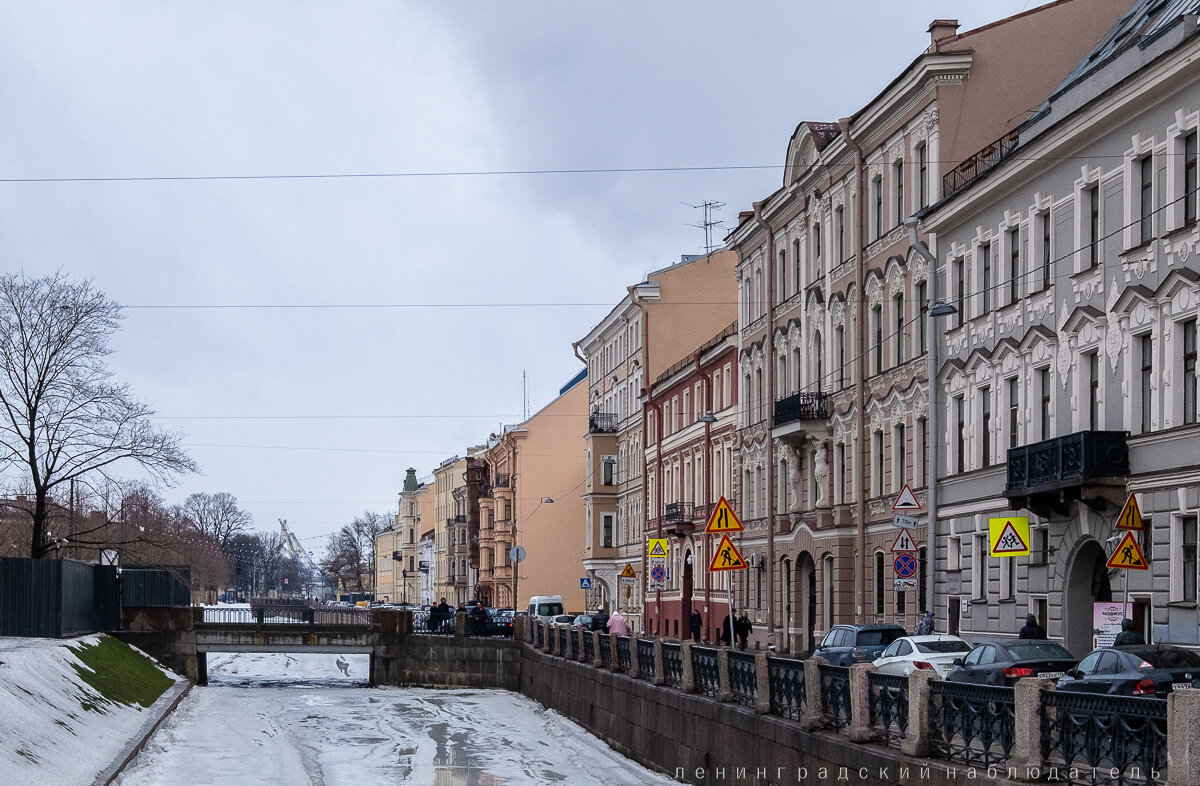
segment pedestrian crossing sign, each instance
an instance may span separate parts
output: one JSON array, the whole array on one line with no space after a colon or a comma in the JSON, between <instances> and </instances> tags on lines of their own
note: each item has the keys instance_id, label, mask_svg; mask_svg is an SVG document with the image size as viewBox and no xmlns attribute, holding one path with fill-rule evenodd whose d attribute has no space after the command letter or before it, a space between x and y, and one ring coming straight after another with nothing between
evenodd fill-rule
<instances>
[{"instance_id":1,"label":"pedestrian crossing sign","mask_svg":"<svg viewBox=\"0 0 1200 786\"><path fill-rule=\"evenodd\" d=\"M1140 531L1144 531L1145 527L1137 500L1135 494L1130 494L1129 497L1117 519L1116 529L1121 530Z\"/></svg>"},{"instance_id":2,"label":"pedestrian crossing sign","mask_svg":"<svg viewBox=\"0 0 1200 786\"><path fill-rule=\"evenodd\" d=\"M726 499L723 495L714 508L709 518L705 531L709 534L742 531L744 528L739 518L734 512Z\"/></svg>"},{"instance_id":3,"label":"pedestrian crossing sign","mask_svg":"<svg viewBox=\"0 0 1200 786\"><path fill-rule=\"evenodd\" d=\"M742 570L747 569L747 564L726 533L722 538L714 554L709 567L709 571L719 571Z\"/></svg>"},{"instance_id":4,"label":"pedestrian crossing sign","mask_svg":"<svg viewBox=\"0 0 1200 786\"><path fill-rule=\"evenodd\" d=\"M664 557L668 556L668 540L664 538L650 538L648 541L648 555L651 557Z\"/></svg>"},{"instance_id":5,"label":"pedestrian crossing sign","mask_svg":"<svg viewBox=\"0 0 1200 786\"><path fill-rule=\"evenodd\" d=\"M1133 532L1126 532L1122 540L1113 554L1106 563L1106 567L1117 569L1126 569L1147 570L1149 566L1145 557L1138 544Z\"/></svg>"},{"instance_id":6,"label":"pedestrian crossing sign","mask_svg":"<svg viewBox=\"0 0 1200 786\"><path fill-rule=\"evenodd\" d=\"M990 556L999 557L1028 556L1030 551L1029 521L1028 517L989 518L989 534Z\"/></svg>"}]
</instances>

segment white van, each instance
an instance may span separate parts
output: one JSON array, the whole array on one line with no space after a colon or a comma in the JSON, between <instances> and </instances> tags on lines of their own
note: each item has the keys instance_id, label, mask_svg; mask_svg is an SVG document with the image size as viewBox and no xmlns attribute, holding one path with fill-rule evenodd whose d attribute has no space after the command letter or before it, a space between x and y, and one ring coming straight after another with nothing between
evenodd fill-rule
<instances>
[{"instance_id":1,"label":"white van","mask_svg":"<svg viewBox=\"0 0 1200 786\"><path fill-rule=\"evenodd\" d=\"M561 595L536 595L531 597L527 611L528 617L546 622L551 622L555 616L564 614L563 600Z\"/></svg>"}]
</instances>

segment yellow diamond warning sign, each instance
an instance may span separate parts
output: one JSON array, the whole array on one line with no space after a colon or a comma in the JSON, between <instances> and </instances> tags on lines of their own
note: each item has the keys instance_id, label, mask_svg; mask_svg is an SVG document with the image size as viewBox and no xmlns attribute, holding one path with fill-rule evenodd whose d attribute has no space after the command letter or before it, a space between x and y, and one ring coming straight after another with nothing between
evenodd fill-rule
<instances>
[{"instance_id":1,"label":"yellow diamond warning sign","mask_svg":"<svg viewBox=\"0 0 1200 786\"><path fill-rule=\"evenodd\" d=\"M1028 517L989 518L989 534L990 556L999 557L1026 556L1030 554L1029 521Z\"/></svg>"},{"instance_id":2,"label":"yellow diamond warning sign","mask_svg":"<svg viewBox=\"0 0 1200 786\"><path fill-rule=\"evenodd\" d=\"M710 515L705 532L710 533L724 533L742 531L744 528L740 520L732 509L726 498L722 496Z\"/></svg>"},{"instance_id":3,"label":"yellow diamond warning sign","mask_svg":"<svg viewBox=\"0 0 1200 786\"><path fill-rule=\"evenodd\" d=\"M1148 564L1132 532L1126 532L1116 550L1106 563L1106 567L1117 569L1131 569L1144 570L1148 569Z\"/></svg>"},{"instance_id":4,"label":"yellow diamond warning sign","mask_svg":"<svg viewBox=\"0 0 1200 786\"><path fill-rule=\"evenodd\" d=\"M1119 530L1144 531L1144 524L1136 498L1135 494L1130 494L1128 499L1117 520L1116 527Z\"/></svg>"},{"instance_id":5,"label":"yellow diamond warning sign","mask_svg":"<svg viewBox=\"0 0 1200 786\"><path fill-rule=\"evenodd\" d=\"M664 538L650 538L648 541L648 555L651 557L664 557L668 556L668 540Z\"/></svg>"},{"instance_id":6,"label":"yellow diamond warning sign","mask_svg":"<svg viewBox=\"0 0 1200 786\"><path fill-rule=\"evenodd\" d=\"M714 554L709 567L710 571L742 570L747 568L747 564L726 533L722 538Z\"/></svg>"}]
</instances>

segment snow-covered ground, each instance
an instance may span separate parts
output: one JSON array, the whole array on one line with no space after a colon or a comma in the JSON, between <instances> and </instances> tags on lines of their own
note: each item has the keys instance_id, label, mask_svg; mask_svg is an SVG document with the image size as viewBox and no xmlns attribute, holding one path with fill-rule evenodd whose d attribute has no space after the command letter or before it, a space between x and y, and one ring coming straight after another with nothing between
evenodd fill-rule
<instances>
[{"instance_id":1,"label":"snow-covered ground","mask_svg":"<svg viewBox=\"0 0 1200 786\"><path fill-rule=\"evenodd\" d=\"M503 691L361 688L367 677L367 656L344 656L348 674L342 675L335 655L210 654L208 663L210 687L194 689L117 783L123 786L174 784L352 784L356 786L403 783L444 786L498 786L502 784L663 785L676 782L632 763L577 725L521 695Z\"/></svg>"}]
</instances>

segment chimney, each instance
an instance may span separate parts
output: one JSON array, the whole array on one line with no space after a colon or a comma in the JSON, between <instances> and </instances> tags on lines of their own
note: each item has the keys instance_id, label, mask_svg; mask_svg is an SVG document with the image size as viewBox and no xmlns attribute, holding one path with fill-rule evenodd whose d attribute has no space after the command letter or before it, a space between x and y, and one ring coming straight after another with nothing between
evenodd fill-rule
<instances>
[{"instance_id":1,"label":"chimney","mask_svg":"<svg viewBox=\"0 0 1200 786\"><path fill-rule=\"evenodd\" d=\"M959 25L959 21L954 19L935 19L929 26L928 31L931 37L931 41L930 52L937 52L942 42L955 36Z\"/></svg>"}]
</instances>

